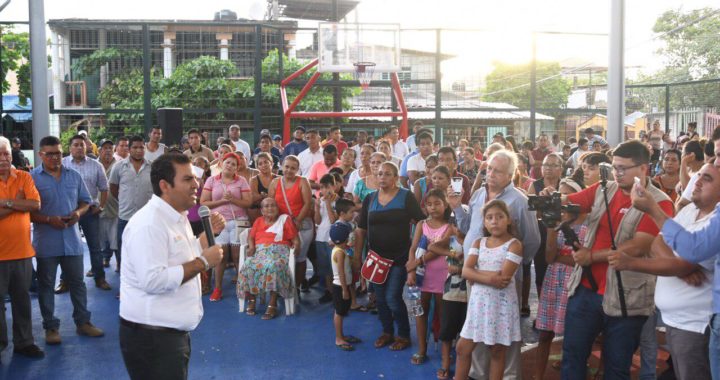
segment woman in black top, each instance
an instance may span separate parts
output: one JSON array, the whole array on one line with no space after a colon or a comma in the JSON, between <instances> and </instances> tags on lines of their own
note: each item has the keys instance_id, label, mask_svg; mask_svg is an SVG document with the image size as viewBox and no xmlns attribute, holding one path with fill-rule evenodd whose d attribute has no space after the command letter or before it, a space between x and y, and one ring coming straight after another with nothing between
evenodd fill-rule
<instances>
[{"instance_id":1,"label":"woman in black top","mask_svg":"<svg viewBox=\"0 0 720 380\"><path fill-rule=\"evenodd\" d=\"M393 265L384 284L373 284L379 316L384 333L375 341L375 347L379 348L391 344L390 349L395 351L404 349L410 346L410 329L406 305L402 298L403 288L407 279L406 263L411 242L410 232L412 223L422 220L425 216L413 194L409 190L398 187L399 174L397 166L391 162L384 162L377 173L378 181L378 190L364 199L358 227L356 243L356 252L361 252L366 235L368 239L368 248L383 257L394 261ZM394 336L394 324L397 324L398 336Z\"/></svg>"},{"instance_id":2,"label":"woman in black top","mask_svg":"<svg viewBox=\"0 0 720 380\"><path fill-rule=\"evenodd\" d=\"M249 217L252 223L256 218L260 216L260 204L268 195L268 188L273 179L277 177L277 175L273 173L273 160L271 155L265 152L261 152L256 157L257 166L259 171L259 174L253 177L250 182L250 186L252 194L253 205L247 210Z\"/></svg>"}]
</instances>

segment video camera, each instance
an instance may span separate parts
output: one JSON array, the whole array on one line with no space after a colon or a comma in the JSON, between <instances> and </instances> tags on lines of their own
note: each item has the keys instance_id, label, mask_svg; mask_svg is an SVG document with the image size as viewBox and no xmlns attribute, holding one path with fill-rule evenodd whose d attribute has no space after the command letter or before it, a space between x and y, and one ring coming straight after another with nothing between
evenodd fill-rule
<instances>
[{"instance_id":1,"label":"video camera","mask_svg":"<svg viewBox=\"0 0 720 380\"><path fill-rule=\"evenodd\" d=\"M540 218L546 226L552 228L556 227L561 220L561 213L563 210L572 214L580 214L580 206L573 204L562 205L561 199L561 195L559 192L555 192L548 196L532 195L528 195L528 208L532 211L536 211L540 214Z\"/></svg>"}]
</instances>

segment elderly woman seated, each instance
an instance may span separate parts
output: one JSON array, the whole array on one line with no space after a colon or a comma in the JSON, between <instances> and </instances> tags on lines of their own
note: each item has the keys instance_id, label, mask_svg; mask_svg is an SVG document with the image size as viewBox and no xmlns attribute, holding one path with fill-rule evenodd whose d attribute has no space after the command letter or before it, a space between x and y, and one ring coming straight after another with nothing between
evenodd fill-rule
<instances>
[{"instance_id":1,"label":"elderly woman seated","mask_svg":"<svg viewBox=\"0 0 720 380\"><path fill-rule=\"evenodd\" d=\"M272 198L265 198L261 204L262 217L256 220L248 235L248 242L247 257L239 274L237 287L238 297L242 303L246 297L248 301L248 306L246 311L247 315L255 315L256 298L259 294L263 298L266 292L270 292L270 300L266 311L261 319L266 320L273 319L277 314L277 301L278 295L284 298L294 297L294 286L289 265L290 248L299 251L300 243L297 230L291 218L284 214L279 215L279 211L276 201Z\"/></svg>"}]
</instances>

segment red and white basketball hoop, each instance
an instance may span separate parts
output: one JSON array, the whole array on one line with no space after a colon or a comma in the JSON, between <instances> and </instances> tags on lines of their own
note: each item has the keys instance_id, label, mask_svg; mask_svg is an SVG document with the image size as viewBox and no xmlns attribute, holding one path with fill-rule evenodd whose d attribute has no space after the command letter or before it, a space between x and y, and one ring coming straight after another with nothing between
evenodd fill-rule
<instances>
[{"instance_id":1,"label":"red and white basketball hoop","mask_svg":"<svg viewBox=\"0 0 720 380\"><path fill-rule=\"evenodd\" d=\"M373 62L355 62L353 64L355 69L354 74L354 78L359 81L361 86L362 90L367 90L369 87L372 80L373 74L375 70L376 64Z\"/></svg>"}]
</instances>

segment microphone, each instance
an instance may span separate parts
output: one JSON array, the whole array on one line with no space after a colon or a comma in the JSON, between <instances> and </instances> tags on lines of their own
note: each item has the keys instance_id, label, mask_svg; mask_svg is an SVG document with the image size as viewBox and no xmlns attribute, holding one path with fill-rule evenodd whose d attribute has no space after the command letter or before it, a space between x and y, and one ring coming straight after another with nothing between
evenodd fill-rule
<instances>
[{"instance_id":1,"label":"microphone","mask_svg":"<svg viewBox=\"0 0 720 380\"><path fill-rule=\"evenodd\" d=\"M600 170L600 176L603 183L607 182L607 180L611 178L611 175L612 167L610 164L606 163L603 162L598 165Z\"/></svg>"},{"instance_id":2,"label":"microphone","mask_svg":"<svg viewBox=\"0 0 720 380\"><path fill-rule=\"evenodd\" d=\"M201 218L202 223L203 227L207 240L208 246L215 246L214 234L212 230L210 219L211 214L210 209L206 206L202 206L198 209L198 213Z\"/></svg>"}]
</instances>

